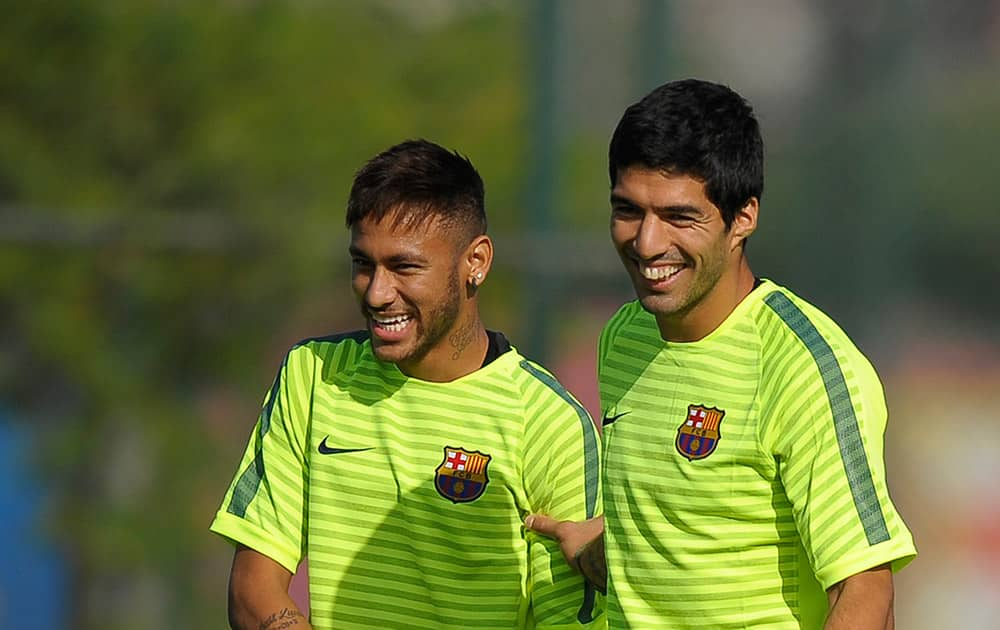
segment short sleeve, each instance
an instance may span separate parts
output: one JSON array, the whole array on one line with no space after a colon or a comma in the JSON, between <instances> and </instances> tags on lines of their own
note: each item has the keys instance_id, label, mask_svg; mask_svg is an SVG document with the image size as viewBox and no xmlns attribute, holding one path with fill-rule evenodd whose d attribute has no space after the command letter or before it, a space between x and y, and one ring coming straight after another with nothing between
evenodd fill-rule
<instances>
[{"instance_id":1,"label":"short sleeve","mask_svg":"<svg viewBox=\"0 0 1000 630\"><path fill-rule=\"evenodd\" d=\"M294 349L286 358L264 400L263 407L237 471L210 529L233 542L243 544L273 559L293 573L303 556L306 543L305 529L306 523L305 513L308 478L306 455L312 364L301 357L310 353L296 353Z\"/></svg>"},{"instance_id":2,"label":"short sleeve","mask_svg":"<svg viewBox=\"0 0 1000 630\"><path fill-rule=\"evenodd\" d=\"M883 449L887 412L882 385L868 360L845 338L822 334L808 322L797 329L805 351L787 357L780 390L766 406L775 409L766 442L778 462L780 479L791 505L796 526L819 583L825 589L850 576L889 562L896 571L916 556L912 537L890 499L886 482Z\"/></svg>"},{"instance_id":3,"label":"short sleeve","mask_svg":"<svg viewBox=\"0 0 1000 630\"><path fill-rule=\"evenodd\" d=\"M523 476L530 510L556 519L579 521L603 514L599 480L600 440L590 414L551 375L532 364L525 365L539 380L527 393ZM583 627L594 628L605 627L604 598L567 564L556 541L528 532L531 604L537 628Z\"/></svg>"}]
</instances>

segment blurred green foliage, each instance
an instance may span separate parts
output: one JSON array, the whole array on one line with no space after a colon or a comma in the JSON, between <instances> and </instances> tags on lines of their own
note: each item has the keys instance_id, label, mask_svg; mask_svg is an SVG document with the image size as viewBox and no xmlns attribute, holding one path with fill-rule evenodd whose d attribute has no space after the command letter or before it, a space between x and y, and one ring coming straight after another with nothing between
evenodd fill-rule
<instances>
[{"instance_id":1,"label":"blurred green foliage","mask_svg":"<svg viewBox=\"0 0 1000 630\"><path fill-rule=\"evenodd\" d=\"M5 349L0 364L5 399L47 436L35 459L58 491L47 525L68 553L76 592L72 628L221 627L225 618L226 547L206 529L228 482L282 348L300 337L356 326L344 272L343 206L353 172L372 154L407 137L426 137L471 154L490 185L490 207L516 208L523 68L519 13L484 6L443 21L417 21L386 4L141 2L23 2L0 22L0 196L8 232L0 253L0 322ZM512 211L490 217L503 230L519 218ZM330 316L303 322L304 310Z\"/></svg>"},{"instance_id":2,"label":"blurred green foliage","mask_svg":"<svg viewBox=\"0 0 1000 630\"><path fill-rule=\"evenodd\" d=\"M257 405L286 347L301 337L354 328L359 322L347 286L343 207L353 173L370 155L407 137L426 137L469 154L482 173L499 257L514 251L492 274L483 302L491 325L524 340L532 327L524 286L547 286L559 344L594 344L593 313L629 295L627 282L600 266L615 257L605 243L606 144L614 119L642 91L609 95L605 77L571 67L592 89L560 94L555 170L539 173L532 143L533 16L530 3L348 1L332 2L45 0L17 3L0 21L0 401L42 432L34 458L57 492L43 527L61 543L73 570L73 628L215 628L224 625L228 548L206 532L257 413ZM1000 304L994 248L1000 221L990 189L1000 137L1000 98L987 28L959 11L925 23L883 12L884 22L865 30L829 3L833 49L794 120L773 120L759 107L768 145L767 183L759 229L749 248L755 271L791 287L830 312L868 350L909 342L913 319L929 311L941 338L970 323L995 342L1000 336L992 318ZM553 180L557 234L529 233L541 223L524 189L529 174ZM620 18L576 22L577 37L609 57L639 43L609 35ZM629 68L633 85L663 67L697 75L697 55L680 48L683 38L664 46L677 60ZM614 113L596 131L579 124L591 94L599 94ZM927 64L952 41L972 60L946 72ZM622 3L622 15L640 5L670 23L655 3ZM922 37L959 24L963 37ZM597 260L592 277L572 266ZM926 39L930 53L910 49ZM564 3L562 20L578 5ZM878 30L897 29L889 41ZM655 39L656 23L642 30Z\"/></svg>"}]
</instances>

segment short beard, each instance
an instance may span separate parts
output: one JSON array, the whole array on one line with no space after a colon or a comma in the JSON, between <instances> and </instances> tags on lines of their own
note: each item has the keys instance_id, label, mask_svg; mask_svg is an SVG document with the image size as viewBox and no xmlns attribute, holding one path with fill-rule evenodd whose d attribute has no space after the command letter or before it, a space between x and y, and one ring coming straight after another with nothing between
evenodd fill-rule
<instances>
[{"instance_id":1,"label":"short beard","mask_svg":"<svg viewBox=\"0 0 1000 630\"><path fill-rule=\"evenodd\" d=\"M448 281L449 287L446 293L446 300L438 307L421 318L426 327L424 333L423 339L420 344L405 360L412 363L418 362L439 345L443 344L457 321L461 310L462 287L459 281L458 270L456 266L450 274Z\"/></svg>"}]
</instances>

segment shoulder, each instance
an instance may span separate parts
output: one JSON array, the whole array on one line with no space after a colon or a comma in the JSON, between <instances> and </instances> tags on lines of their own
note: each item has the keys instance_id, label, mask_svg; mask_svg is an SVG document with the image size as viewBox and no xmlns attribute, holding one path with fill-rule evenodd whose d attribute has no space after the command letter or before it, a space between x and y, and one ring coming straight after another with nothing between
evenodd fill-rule
<instances>
[{"instance_id":1,"label":"shoulder","mask_svg":"<svg viewBox=\"0 0 1000 630\"><path fill-rule=\"evenodd\" d=\"M342 344L353 345L361 345L369 339L369 333L365 330L357 330L348 332L338 333L322 336L303 339L292 346L293 350L297 348L311 346L337 346Z\"/></svg>"},{"instance_id":2,"label":"shoulder","mask_svg":"<svg viewBox=\"0 0 1000 630\"><path fill-rule=\"evenodd\" d=\"M338 333L323 336L307 338L299 341L292 346L290 352L293 352L301 348L314 349L332 349L362 346L369 338L369 333L365 330L357 330L348 332Z\"/></svg>"},{"instance_id":3,"label":"shoulder","mask_svg":"<svg viewBox=\"0 0 1000 630\"><path fill-rule=\"evenodd\" d=\"M525 405L529 416L539 415L544 417L554 410L559 410L574 418L584 418L590 423L590 415L583 406L562 384L549 370L537 363L517 354L516 359L516 369L514 376L520 387Z\"/></svg>"},{"instance_id":4,"label":"shoulder","mask_svg":"<svg viewBox=\"0 0 1000 630\"><path fill-rule=\"evenodd\" d=\"M609 319L602 329L602 337L609 337L613 336L624 327L637 324L642 325L643 316L647 314L649 319L655 327L655 321L652 320L652 316L645 311L637 300L633 300L622 305Z\"/></svg>"},{"instance_id":5,"label":"shoulder","mask_svg":"<svg viewBox=\"0 0 1000 630\"><path fill-rule=\"evenodd\" d=\"M366 330L353 331L303 339L292 346L286 355L286 365L321 364L337 364L340 372L360 361L368 345L369 335Z\"/></svg>"},{"instance_id":6,"label":"shoulder","mask_svg":"<svg viewBox=\"0 0 1000 630\"><path fill-rule=\"evenodd\" d=\"M599 357L603 357L612 347L620 344L623 340L630 339L640 343L659 339L659 331L654 317L644 309L636 299L620 307L604 326L601 332L599 340Z\"/></svg>"},{"instance_id":7,"label":"shoulder","mask_svg":"<svg viewBox=\"0 0 1000 630\"><path fill-rule=\"evenodd\" d=\"M769 342L763 345L770 351L779 350L791 351L795 349L815 354L826 346L856 349L853 343L845 332L827 315L821 310L784 287L769 282L760 299L760 303L756 311L756 321L763 337Z\"/></svg>"},{"instance_id":8,"label":"shoulder","mask_svg":"<svg viewBox=\"0 0 1000 630\"><path fill-rule=\"evenodd\" d=\"M784 287L769 283L756 310L755 317L761 340L762 361L765 369L784 373L787 377L807 375L826 381L856 377L878 382L870 363L842 328L824 312Z\"/></svg>"}]
</instances>

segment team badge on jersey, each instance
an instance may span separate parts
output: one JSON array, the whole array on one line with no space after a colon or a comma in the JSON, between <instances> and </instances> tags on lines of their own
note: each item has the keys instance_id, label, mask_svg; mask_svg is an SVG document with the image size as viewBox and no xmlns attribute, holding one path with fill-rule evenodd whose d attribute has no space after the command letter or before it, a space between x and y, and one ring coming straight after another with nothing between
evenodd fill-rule
<instances>
[{"instance_id":1,"label":"team badge on jersey","mask_svg":"<svg viewBox=\"0 0 1000 630\"><path fill-rule=\"evenodd\" d=\"M470 451L457 447L445 446L444 451L444 461L436 468L435 486L439 494L455 503L470 502L480 497L484 492L489 482L487 471L492 456L478 451Z\"/></svg>"},{"instance_id":2,"label":"team badge on jersey","mask_svg":"<svg viewBox=\"0 0 1000 630\"><path fill-rule=\"evenodd\" d=\"M725 415L725 411L717 408L710 408L700 405L689 405L687 417L678 429L675 445L679 453L691 461L706 458L714 452L721 438L719 427Z\"/></svg>"}]
</instances>

